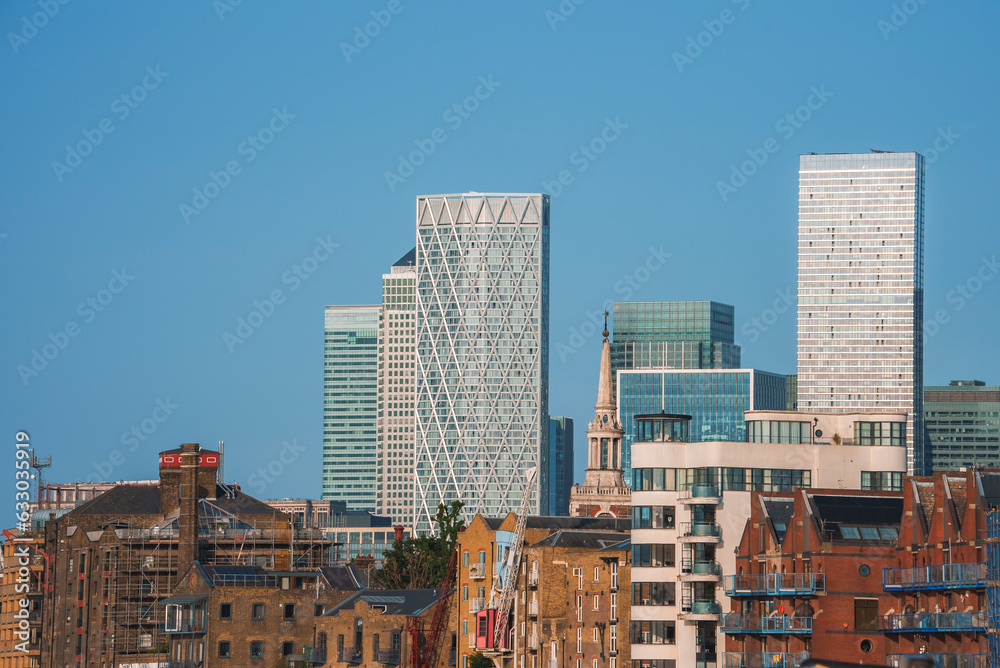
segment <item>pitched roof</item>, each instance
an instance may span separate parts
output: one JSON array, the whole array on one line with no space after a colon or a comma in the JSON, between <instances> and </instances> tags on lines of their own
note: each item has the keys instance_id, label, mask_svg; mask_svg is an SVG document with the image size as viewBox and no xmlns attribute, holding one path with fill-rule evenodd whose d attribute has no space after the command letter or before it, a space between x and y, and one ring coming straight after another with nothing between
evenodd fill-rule
<instances>
[{"instance_id":1,"label":"pitched roof","mask_svg":"<svg viewBox=\"0 0 1000 668\"><path fill-rule=\"evenodd\" d=\"M398 260L392 266L416 266L416 246Z\"/></svg>"},{"instance_id":2,"label":"pitched roof","mask_svg":"<svg viewBox=\"0 0 1000 668\"><path fill-rule=\"evenodd\" d=\"M68 515L79 514L140 515L160 515L160 487L156 485L131 485L125 484L116 486L73 509Z\"/></svg>"},{"instance_id":3,"label":"pitched roof","mask_svg":"<svg viewBox=\"0 0 1000 668\"><path fill-rule=\"evenodd\" d=\"M371 606L385 606L384 615L397 615L412 616L421 614L434 605L440 597L442 590L436 589L394 590L377 590L365 589L355 594L326 612L323 616L339 616L340 610L353 610L359 600Z\"/></svg>"},{"instance_id":4,"label":"pitched roof","mask_svg":"<svg viewBox=\"0 0 1000 668\"><path fill-rule=\"evenodd\" d=\"M613 547L622 543L622 534L596 531L574 531L560 530L535 543L530 547L559 547L605 549Z\"/></svg>"},{"instance_id":5,"label":"pitched roof","mask_svg":"<svg viewBox=\"0 0 1000 668\"><path fill-rule=\"evenodd\" d=\"M361 582L360 574L356 570L354 564L339 566L326 566L318 568L332 588L339 590L358 590L363 588Z\"/></svg>"}]
</instances>

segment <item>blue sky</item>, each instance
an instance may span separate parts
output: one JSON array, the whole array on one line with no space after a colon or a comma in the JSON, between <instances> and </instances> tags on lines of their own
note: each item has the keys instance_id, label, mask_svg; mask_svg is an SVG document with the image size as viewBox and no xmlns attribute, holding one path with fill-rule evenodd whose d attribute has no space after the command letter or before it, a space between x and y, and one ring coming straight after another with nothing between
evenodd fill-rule
<instances>
[{"instance_id":1,"label":"blue sky","mask_svg":"<svg viewBox=\"0 0 1000 668\"><path fill-rule=\"evenodd\" d=\"M226 478L242 481L286 452L284 472L257 494L262 497L319 496L322 431L323 308L327 304L375 303L383 270L414 245L415 196L466 191L551 192L551 412L577 418L577 480L585 466L583 432L596 396L599 337L572 338L606 299L623 299L629 275L633 300L709 299L734 304L744 365L785 373L795 372L795 317L789 310L763 329L754 324L795 282L797 163L804 152L922 151L927 153L925 310L942 321L926 343L925 381L930 385L970 377L1000 385L995 333L1000 327L1000 280L984 280L1000 247L989 184L996 181L1000 7L986 2L765 3L755 0L672 3L551 2L465 3L414 0L283 4L203 0L169 5L14 0L0 5L1 138L0 265L4 304L1 424L9 438L24 428L40 453L53 455L52 480L153 478L156 452L191 440L207 447L227 441ZM276 289L284 298L243 343L227 346L223 337ZM768 144L767 159L738 188L719 190L737 166ZM653 251L671 255L657 271L635 275ZM37 375L21 372L48 343L50 357ZM325 260L302 264L323 243ZM399 165L417 150L416 167Z\"/></svg>"}]
</instances>

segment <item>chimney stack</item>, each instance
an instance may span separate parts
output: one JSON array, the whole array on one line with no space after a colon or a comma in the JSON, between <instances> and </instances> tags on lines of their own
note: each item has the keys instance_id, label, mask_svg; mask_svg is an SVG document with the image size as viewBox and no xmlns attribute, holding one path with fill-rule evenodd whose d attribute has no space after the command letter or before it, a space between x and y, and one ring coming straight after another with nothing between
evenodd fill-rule
<instances>
[{"instance_id":1,"label":"chimney stack","mask_svg":"<svg viewBox=\"0 0 1000 668\"><path fill-rule=\"evenodd\" d=\"M197 557L198 499L198 474L200 446L195 443L186 443L181 446L180 472L178 489L180 514L179 518L179 541L178 548L179 568L180 572L185 571Z\"/></svg>"}]
</instances>

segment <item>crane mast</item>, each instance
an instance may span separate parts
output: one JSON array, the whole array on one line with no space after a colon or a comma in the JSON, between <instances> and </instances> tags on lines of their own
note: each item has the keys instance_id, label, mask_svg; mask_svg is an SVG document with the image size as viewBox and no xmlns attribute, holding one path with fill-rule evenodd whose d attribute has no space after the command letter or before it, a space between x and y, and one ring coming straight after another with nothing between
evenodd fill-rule
<instances>
[{"instance_id":1,"label":"crane mast","mask_svg":"<svg viewBox=\"0 0 1000 668\"><path fill-rule=\"evenodd\" d=\"M526 472L526 481L518 514L514 539L507 551L504 568L493 581L489 607L496 610L494 633L494 646L498 648L503 646L503 640L508 630L509 615L512 608L519 563L523 549L523 541L530 500L539 468L533 467Z\"/></svg>"}]
</instances>

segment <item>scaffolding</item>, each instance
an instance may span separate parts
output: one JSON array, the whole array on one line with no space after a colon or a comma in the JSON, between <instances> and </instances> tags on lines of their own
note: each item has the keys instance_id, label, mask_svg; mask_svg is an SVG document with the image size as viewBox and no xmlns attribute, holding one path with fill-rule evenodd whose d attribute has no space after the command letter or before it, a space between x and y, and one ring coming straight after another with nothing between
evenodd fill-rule
<instances>
[{"instance_id":1,"label":"scaffolding","mask_svg":"<svg viewBox=\"0 0 1000 668\"><path fill-rule=\"evenodd\" d=\"M987 627L990 655L990 666L1000 666L1000 620L1000 510L994 510L986 512L987 535Z\"/></svg>"}]
</instances>

